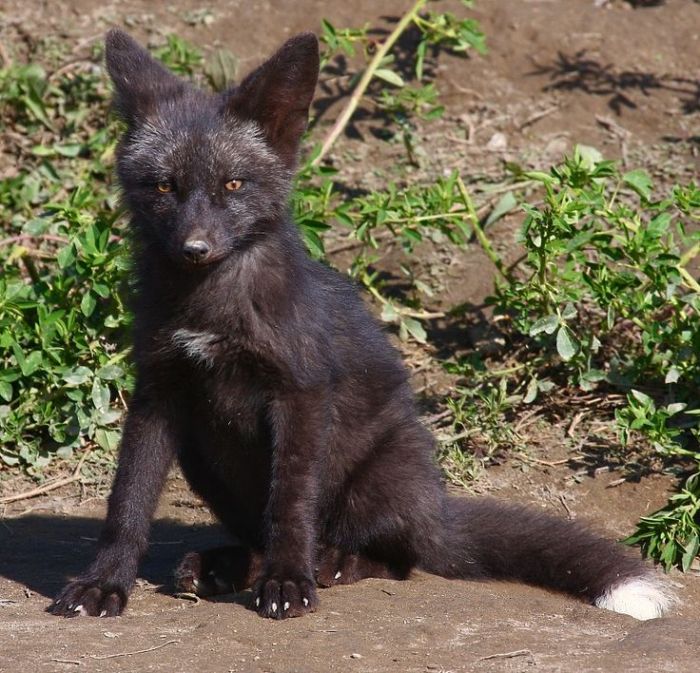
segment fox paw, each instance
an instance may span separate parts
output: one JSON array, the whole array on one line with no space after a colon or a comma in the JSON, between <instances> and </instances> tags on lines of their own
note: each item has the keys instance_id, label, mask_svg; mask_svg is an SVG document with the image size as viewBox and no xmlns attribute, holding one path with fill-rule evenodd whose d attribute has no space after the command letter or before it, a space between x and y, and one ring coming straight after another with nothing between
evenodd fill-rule
<instances>
[{"instance_id":1,"label":"fox paw","mask_svg":"<svg viewBox=\"0 0 700 673\"><path fill-rule=\"evenodd\" d=\"M68 617L84 616L107 617L114 617L120 615L126 606L127 598L126 592L106 582L94 581L83 581L79 579L66 585L46 611L54 615Z\"/></svg>"},{"instance_id":2,"label":"fox paw","mask_svg":"<svg viewBox=\"0 0 700 673\"><path fill-rule=\"evenodd\" d=\"M278 575L265 575L256 582L253 591L253 597L251 607L261 616L276 619L282 619L302 616L315 610L318 604L315 582L307 578L291 578Z\"/></svg>"},{"instance_id":3,"label":"fox paw","mask_svg":"<svg viewBox=\"0 0 700 673\"><path fill-rule=\"evenodd\" d=\"M184 557L175 571L175 584L178 592L192 593L202 598L215 595L234 592L236 588L231 580L222 573L217 572L217 568L209 567L203 555L198 552L189 552Z\"/></svg>"}]
</instances>

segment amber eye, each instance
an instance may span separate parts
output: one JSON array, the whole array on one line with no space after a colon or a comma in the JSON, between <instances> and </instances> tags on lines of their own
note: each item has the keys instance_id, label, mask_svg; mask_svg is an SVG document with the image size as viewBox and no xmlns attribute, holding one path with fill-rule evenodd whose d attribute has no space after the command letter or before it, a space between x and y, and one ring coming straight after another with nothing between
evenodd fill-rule
<instances>
[{"instance_id":1,"label":"amber eye","mask_svg":"<svg viewBox=\"0 0 700 673\"><path fill-rule=\"evenodd\" d=\"M162 181L157 183L156 187L159 192L164 193L168 193L172 191L172 187L171 187L170 183Z\"/></svg>"},{"instance_id":2,"label":"amber eye","mask_svg":"<svg viewBox=\"0 0 700 673\"><path fill-rule=\"evenodd\" d=\"M243 184L243 180L234 179L225 183L225 188L229 191L236 191L240 189Z\"/></svg>"}]
</instances>

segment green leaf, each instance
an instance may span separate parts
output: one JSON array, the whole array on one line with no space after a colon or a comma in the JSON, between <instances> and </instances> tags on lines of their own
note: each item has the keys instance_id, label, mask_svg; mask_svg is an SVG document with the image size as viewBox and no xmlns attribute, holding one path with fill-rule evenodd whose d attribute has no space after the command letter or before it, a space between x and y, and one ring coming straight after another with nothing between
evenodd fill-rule
<instances>
[{"instance_id":1,"label":"green leaf","mask_svg":"<svg viewBox=\"0 0 700 673\"><path fill-rule=\"evenodd\" d=\"M523 399L523 403L528 404L532 403L536 398L538 394L539 390L538 381L536 377L532 377L529 382L527 388L526 393Z\"/></svg>"},{"instance_id":2,"label":"green leaf","mask_svg":"<svg viewBox=\"0 0 700 673\"><path fill-rule=\"evenodd\" d=\"M574 305L569 301L564 308L561 315L564 320L571 320L577 316L577 311Z\"/></svg>"},{"instance_id":3,"label":"green leaf","mask_svg":"<svg viewBox=\"0 0 700 673\"><path fill-rule=\"evenodd\" d=\"M542 332L549 334L553 334L556 330L560 323L560 318L556 315L549 315L539 319L529 328L529 335L534 336Z\"/></svg>"},{"instance_id":4,"label":"green leaf","mask_svg":"<svg viewBox=\"0 0 700 673\"><path fill-rule=\"evenodd\" d=\"M564 361L568 361L575 356L579 349L579 345L577 341L566 326L561 326L557 334L556 344L558 353Z\"/></svg>"},{"instance_id":5,"label":"green leaf","mask_svg":"<svg viewBox=\"0 0 700 673\"><path fill-rule=\"evenodd\" d=\"M124 372L122 368L117 365L107 365L97 370L97 375L100 379L107 380L115 380L121 378Z\"/></svg>"},{"instance_id":6,"label":"green leaf","mask_svg":"<svg viewBox=\"0 0 700 673\"><path fill-rule=\"evenodd\" d=\"M394 71L384 68L380 68L375 71L374 75L378 78L388 83L398 87L402 87L405 86L405 82L399 74Z\"/></svg>"},{"instance_id":7,"label":"green leaf","mask_svg":"<svg viewBox=\"0 0 700 673\"><path fill-rule=\"evenodd\" d=\"M42 351L32 351L25 359L21 366L22 374L27 377L32 375L41 366L43 359Z\"/></svg>"},{"instance_id":8,"label":"green leaf","mask_svg":"<svg viewBox=\"0 0 700 673\"><path fill-rule=\"evenodd\" d=\"M78 144L69 144L65 145L55 145L54 147L57 153L63 156L72 158L77 157L81 150L82 145Z\"/></svg>"},{"instance_id":9,"label":"green leaf","mask_svg":"<svg viewBox=\"0 0 700 673\"><path fill-rule=\"evenodd\" d=\"M683 572L687 572L690 568L695 558L697 557L700 550L700 535L696 529L692 534L686 545L684 547L684 552L681 561L681 565Z\"/></svg>"},{"instance_id":10,"label":"green leaf","mask_svg":"<svg viewBox=\"0 0 700 673\"><path fill-rule=\"evenodd\" d=\"M68 385L75 386L85 383L91 377L91 370L84 366L79 366L63 375L63 379Z\"/></svg>"},{"instance_id":11,"label":"green leaf","mask_svg":"<svg viewBox=\"0 0 700 673\"><path fill-rule=\"evenodd\" d=\"M228 87L234 82L239 65L239 60L231 51L219 48L208 58L205 67L205 73L212 87L216 91L222 91Z\"/></svg>"},{"instance_id":12,"label":"green leaf","mask_svg":"<svg viewBox=\"0 0 700 673\"><path fill-rule=\"evenodd\" d=\"M93 383L91 398L95 407L99 411L103 411L109 409L110 397L110 388L106 385L101 385L96 377Z\"/></svg>"},{"instance_id":13,"label":"green leaf","mask_svg":"<svg viewBox=\"0 0 700 673\"><path fill-rule=\"evenodd\" d=\"M652 183L651 179L646 171L642 169L637 169L632 171L628 172L623 175L623 182L633 189L638 194L647 201L649 201L651 196Z\"/></svg>"},{"instance_id":14,"label":"green leaf","mask_svg":"<svg viewBox=\"0 0 700 673\"><path fill-rule=\"evenodd\" d=\"M424 344L427 340L427 335L421 323L413 318L407 317L402 319L402 327L404 326L410 335L414 337L419 343Z\"/></svg>"},{"instance_id":15,"label":"green leaf","mask_svg":"<svg viewBox=\"0 0 700 673\"><path fill-rule=\"evenodd\" d=\"M9 382L5 381L0 381L0 396L7 402L11 402L13 395L13 387Z\"/></svg>"},{"instance_id":16,"label":"green leaf","mask_svg":"<svg viewBox=\"0 0 700 673\"><path fill-rule=\"evenodd\" d=\"M644 405L653 405L653 401L651 397L640 391L635 389L631 389L631 394L636 400L640 402Z\"/></svg>"},{"instance_id":17,"label":"green leaf","mask_svg":"<svg viewBox=\"0 0 700 673\"><path fill-rule=\"evenodd\" d=\"M109 452L115 452L119 444L120 434L118 431L103 429L105 428L98 428L95 433L95 440L98 445Z\"/></svg>"},{"instance_id":18,"label":"green leaf","mask_svg":"<svg viewBox=\"0 0 700 673\"><path fill-rule=\"evenodd\" d=\"M94 311L96 307L97 301L94 295L89 291L83 295L80 306L82 313L88 318Z\"/></svg>"},{"instance_id":19,"label":"green leaf","mask_svg":"<svg viewBox=\"0 0 700 673\"><path fill-rule=\"evenodd\" d=\"M688 404L681 402L673 403L666 406L666 411L669 416L673 416L685 410Z\"/></svg>"},{"instance_id":20,"label":"green leaf","mask_svg":"<svg viewBox=\"0 0 700 673\"><path fill-rule=\"evenodd\" d=\"M73 244L69 244L60 249L57 254L57 258L58 264L61 269L64 269L72 263L75 259L75 250Z\"/></svg>"},{"instance_id":21,"label":"green leaf","mask_svg":"<svg viewBox=\"0 0 700 673\"><path fill-rule=\"evenodd\" d=\"M584 167L590 171L594 168L595 164L599 163L604 159L601 153L596 147L580 144L575 147L575 156L580 159Z\"/></svg>"},{"instance_id":22,"label":"green leaf","mask_svg":"<svg viewBox=\"0 0 700 673\"><path fill-rule=\"evenodd\" d=\"M380 316L383 322L394 322L398 316L398 314L394 307L391 303L387 302L388 303L383 304L381 314Z\"/></svg>"},{"instance_id":23,"label":"green leaf","mask_svg":"<svg viewBox=\"0 0 700 673\"><path fill-rule=\"evenodd\" d=\"M666 374L664 381L666 383L675 383L679 381L680 377L680 372L675 366L671 366Z\"/></svg>"},{"instance_id":24,"label":"green leaf","mask_svg":"<svg viewBox=\"0 0 700 673\"><path fill-rule=\"evenodd\" d=\"M489 214L484 223L484 228L489 226L501 218L517 206L517 201L512 190L503 195L494 208Z\"/></svg>"}]
</instances>

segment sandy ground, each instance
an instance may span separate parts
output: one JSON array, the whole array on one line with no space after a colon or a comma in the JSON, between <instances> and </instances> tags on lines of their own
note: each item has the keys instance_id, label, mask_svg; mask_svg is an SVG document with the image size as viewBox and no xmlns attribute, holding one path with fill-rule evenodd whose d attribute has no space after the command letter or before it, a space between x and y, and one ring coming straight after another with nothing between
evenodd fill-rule
<instances>
[{"instance_id":1,"label":"sandy ground","mask_svg":"<svg viewBox=\"0 0 700 673\"><path fill-rule=\"evenodd\" d=\"M69 576L77 573L90 561L105 505L59 496L33 503L26 514L0 522L0 671L116 671L321 673L328 671L396 672L451 671L603 671L686 672L696 669L700 642L700 579L697 575L673 576L680 583L683 603L669 617L645 622L592 607L565 596L513 583L470 583L417 574L408 581L368 580L353 585L322 590L319 612L304 618L279 622L265 620L245 608L247 592L197 603L172 596L171 571L184 551L220 544L226 538L186 489L181 478L171 478L153 528L152 546L126 613L116 619L59 619L43 612L49 600ZM606 490L609 478L598 478L568 489L567 504L573 516L588 518L609 535L620 534L640 512L636 508L662 499L663 481ZM546 485L552 493L566 481L566 467L553 474L532 473L519 480L519 499L529 500ZM493 473L494 490L500 495L515 478L512 469L502 468ZM556 498L541 497L542 503L556 509Z\"/></svg>"}]
</instances>

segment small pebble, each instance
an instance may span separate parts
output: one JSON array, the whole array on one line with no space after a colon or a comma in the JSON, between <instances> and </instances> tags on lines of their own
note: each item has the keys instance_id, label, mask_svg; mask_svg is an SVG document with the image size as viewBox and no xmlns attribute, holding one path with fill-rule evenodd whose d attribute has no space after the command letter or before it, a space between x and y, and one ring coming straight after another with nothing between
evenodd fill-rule
<instances>
[{"instance_id":1,"label":"small pebble","mask_svg":"<svg viewBox=\"0 0 700 673\"><path fill-rule=\"evenodd\" d=\"M363 657L364 656L358 653L352 653L350 656L350 658L355 659L362 659Z\"/></svg>"}]
</instances>

